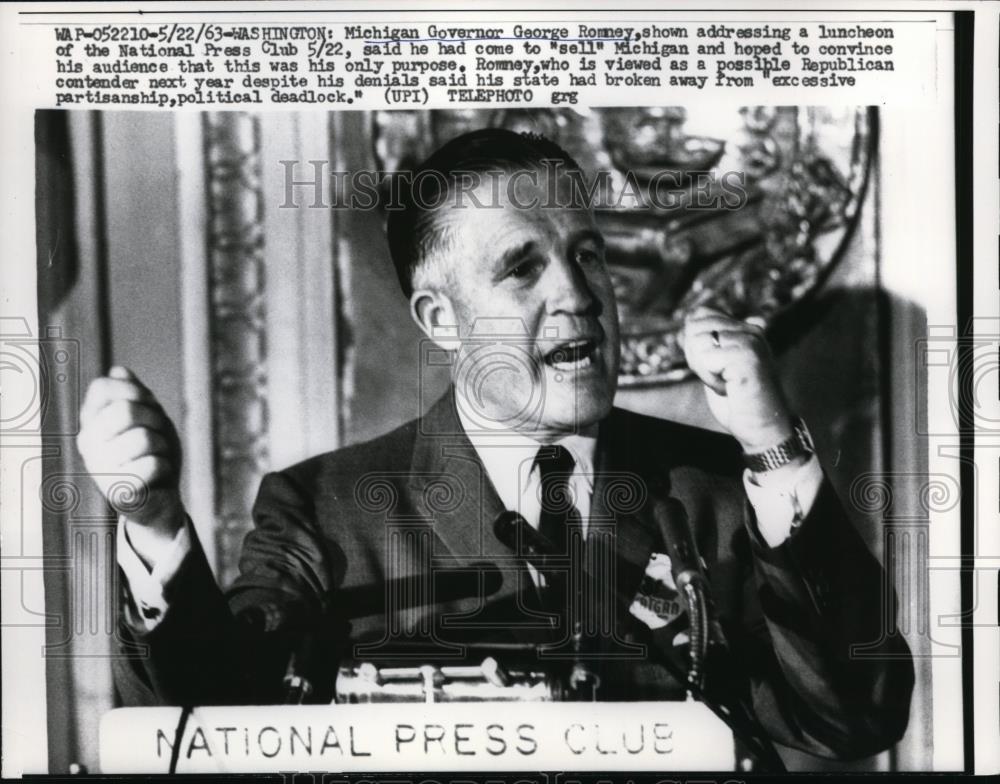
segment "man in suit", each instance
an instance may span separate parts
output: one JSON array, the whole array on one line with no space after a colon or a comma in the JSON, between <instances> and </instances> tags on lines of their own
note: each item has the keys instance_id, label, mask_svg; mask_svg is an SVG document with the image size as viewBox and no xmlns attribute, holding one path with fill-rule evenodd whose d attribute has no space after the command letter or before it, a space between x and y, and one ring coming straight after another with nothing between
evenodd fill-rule
<instances>
[{"instance_id":1,"label":"man in suit","mask_svg":"<svg viewBox=\"0 0 1000 784\"><path fill-rule=\"evenodd\" d=\"M543 138L490 129L453 139L424 163L414 181L422 183L388 219L389 249L415 322L451 361L452 387L424 416L370 442L327 453L263 478L235 584L224 593L215 583L177 490L181 451L175 430L149 390L123 367L94 382L84 403L79 448L99 483L117 471L139 476L150 488L142 508L121 510L117 552L126 585L122 627L125 638L148 646L149 657L117 662L116 682L126 705L278 702L290 650L315 686L315 699L331 698L337 662L350 659L390 660L404 650L451 662L485 650L518 650L554 663L585 659L604 699L653 699L684 695L685 617L669 562L670 534L657 502L675 498L685 510L711 583L721 633L732 655L707 680L746 704L771 738L814 753L847 758L871 754L895 742L906 728L913 675L908 649L881 613L884 574L846 518L812 449L805 425L788 410L761 325L704 308L687 319L681 337L688 364L705 386L709 406L728 436L614 409L619 356L617 311L600 232L579 189L578 166L562 149ZM538 540L574 557L579 569L549 570L542 559L524 557L492 524L505 511L517 511ZM583 620L605 619L581 649L573 646L574 596L592 595Z\"/></svg>"}]
</instances>

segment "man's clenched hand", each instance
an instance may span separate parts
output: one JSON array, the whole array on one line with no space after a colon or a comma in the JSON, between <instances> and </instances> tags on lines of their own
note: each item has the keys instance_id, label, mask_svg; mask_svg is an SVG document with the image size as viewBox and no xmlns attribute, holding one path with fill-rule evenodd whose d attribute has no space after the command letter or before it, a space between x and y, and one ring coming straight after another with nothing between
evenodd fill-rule
<instances>
[{"instance_id":1,"label":"man's clenched hand","mask_svg":"<svg viewBox=\"0 0 1000 784\"><path fill-rule=\"evenodd\" d=\"M76 443L88 470L109 502L126 518L128 535L137 553L151 566L157 559L157 554L172 540L185 521L179 488L182 453L176 429L152 393L127 368L113 367L106 377L98 378L91 383L81 409L81 429ZM124 478L137 480L144 489L139 502L122 505L111 490Z\"/></svg>"},{"instance_id":2,"label":"man's clenched hand","mask_svg":"<svg viewBox=\"0 0 1000 784\"><path fill-rule=\"evenodd\" d=\"M775 365L760 322L754 319L740 321L716 310L701 307L687 318L680 340L689 366L704 384L709 407L720 424L740 442L746 452L758 452L780 443L793 434L794 423L780 386Z\"/></svg>"}]
</instances>

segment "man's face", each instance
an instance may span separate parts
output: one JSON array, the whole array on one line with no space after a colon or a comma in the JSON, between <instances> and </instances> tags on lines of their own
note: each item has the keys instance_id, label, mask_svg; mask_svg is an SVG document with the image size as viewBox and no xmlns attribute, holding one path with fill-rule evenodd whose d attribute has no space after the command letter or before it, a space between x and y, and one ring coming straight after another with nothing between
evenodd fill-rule
<instances>
[{"instance_id":1,"label":"man's face","mask_svg":"<svg viewBox=\"0 0 1000 784\"><path fill-rule=\"evenodd\" d=\"M532 178L489 175L474 193L485 207L478 208L466 198L464 208L448 207L437 218L437 227L447 234L443 252L451 280L445 293L452 303L461 344L452 373L461 406L484 429L515 429L543 439L574 431L597 422L609 413L615 395L619 360L618 314L604 255L604 243L589 209L557 207L548 193L548 177L540 172ZM561 182L559 205L570 203L568 182Z\"/></svg>"}]
</instances>

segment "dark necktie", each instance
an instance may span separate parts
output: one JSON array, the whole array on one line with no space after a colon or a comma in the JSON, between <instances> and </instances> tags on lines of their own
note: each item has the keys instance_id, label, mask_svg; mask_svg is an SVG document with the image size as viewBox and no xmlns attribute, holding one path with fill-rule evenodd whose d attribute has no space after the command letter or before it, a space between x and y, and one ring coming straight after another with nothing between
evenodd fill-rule
<instances>
[{"instance_id":1,"label":"dark necktie","mask_svg":"<svg viewBox=\"0 0 1000 784\"><path fill-rule=\"evenodd\" d=\"M564 446L541 446L534 461L539 470L540 484L540 510L538 530L540 534L552 544L560 555L568 554L568 529L574 525L579 526L580 518L570 481L576 461Z\"/></svg>"},{"instance_id":2,"label":"dark necktie","mask_svg":"<svg viewBox=\"0 0 1000 784\"><path fill-rule=\"evenodd\" d=\"M569 565L566 555L572 557L571 531L574 527L579 531L580 517L570 481L576 461L564 446L541 446L536 456L535 462L539 472L540 513L538 523L539 534L549 542L555 554L566 560L564 567ZM542 606L547 612L557 615L558 637L567 634L570 628L569 619L572 614L570 598L573 573L564 569L548 570L544 575L547 585L541 592Z\"/></svg>"}]
</instances>

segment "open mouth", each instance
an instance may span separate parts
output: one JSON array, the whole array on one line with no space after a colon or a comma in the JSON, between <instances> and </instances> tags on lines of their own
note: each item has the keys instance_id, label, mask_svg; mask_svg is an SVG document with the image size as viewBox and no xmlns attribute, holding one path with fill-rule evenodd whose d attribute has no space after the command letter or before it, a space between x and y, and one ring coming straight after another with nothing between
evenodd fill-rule
<instances>
[{"instance_id":1,"label":"open mouth","mask_svg":"<svg viewBox=\"0 0 1000 784\"><path fill-rule=\"evenodd\" d=\"M584 369L593 365L598 346L597 340L582 339L565 342L561 344L544 354L543 361L554 369L566 372Z\"/></svg>"}]
</instances>

